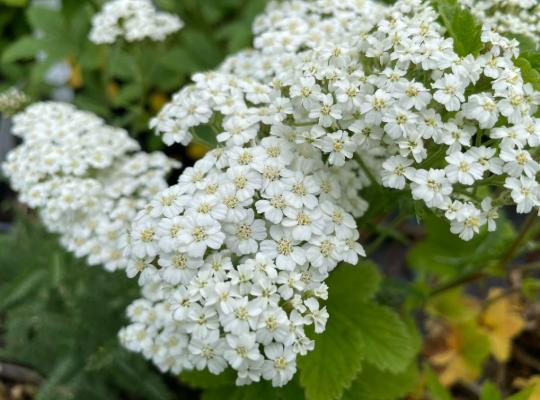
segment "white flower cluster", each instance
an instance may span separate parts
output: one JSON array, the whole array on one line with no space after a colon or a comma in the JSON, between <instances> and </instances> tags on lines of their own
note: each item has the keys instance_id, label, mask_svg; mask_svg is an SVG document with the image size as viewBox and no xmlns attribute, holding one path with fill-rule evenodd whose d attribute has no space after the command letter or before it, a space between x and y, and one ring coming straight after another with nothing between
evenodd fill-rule
<instances>
[{"instance_id":1,"label":"white flower cluster","mask_svg":"<svg viewBox=\"0 0 540 400\"><path fill-rule=\"evenodd\" d=\"M127 271L130 276L138 274L144 297L134 302L127 313L132 323L121 331L121 340L128 349L142 353L164 371L205 369L217 375L229 366L237 371L237 384L246 384L264 378L278 387L288 382L296 370L296 357L313 349L313 342L305 335L305 326L313 325L316 332L323 332L328 314L320 302L328 297L325 279L340 261L355 264L364 251L359 242L355 219L361 216L368 206L358 193L369 182L354 160L345 163L356 147L343 133L336 132L332 141L325 137L321 128L320 141L311 140L313 122L297 128L289 123L294 116L306 122L306 111L282 93L282 85L270 85L265 82L287 78L290 83L296 79L292 68L300 59L298 49L315 46L320 41L338 40L345 34L351 37L372 24L381 8L370 2L346 2L338 7L327 2L296 1L270 5L266 15L257 20L261 32L273 29L285 33L300 23L303 36L291 47L286 37L268 53L268 47L242 53L227 60L217 72L195 75L195 85L182 90L152 122L168 145L177 142L187 144L192 138L192 130L206 123L215 129L221 147L209 153L193 167L183 172L178 184L159 194L137 218L131 230L131 261ZM356 26L351 32L345 26Z\"/></svg>"},{"instance_id":2,"label":"white flower cluster","mask_svg":"<svg viewBox=\"0 0 540 400\"><path fill-rule=\"evenodd\" d=\"M363 160L386 187L411 190L413 199L422 201L429 207L446 216L453 232L468 240L485 224L495 230L496 207L509 204L508 194L517 206L518 212L528 213L540 204L537 176L540 121L534 117L539 101L539 95L530 84L525 84L512 59L519 54L517 41L507 39L485 27L482 33L483 51L478 57L459 57L453 49L453 40L444 36L444 29L437 21L437 14L428 4L413 0L399 2L387 11L387 16L375 24L370 18L354 18L349 10L334 6L338 20L328 24L326 2L292 2L282 6L287 16L275 5L265 17L259 18L255 43L262 49L243 54L226 62L220 71L194 76L195 84L180 91L153 122L167 143L190 141L192 127L207 122L216 130L218 141L227 145L248 143L258 132L289 131L296 143L310 143L325 154L330 164L339 166L355 156ZM490 195L480 198L475 188L479 183L505 189L495 199ZM377 7L363 3L370 15L377 15ZM383 163L382 168L373 159L373 155Z\"/></svg>"},{"instance_id":3,"label":"white flower cluster","mask_svg":"<svg viewBox=\"0 0 540 400\"><path fill-rule=\"evenodd\" d=\"M26 94L17 89L18 88L13 87L4 91L0 93L0 113L5 115L7 117L11 116L17 112L22 108L27 105L30 100Z\"/></svg>"},{"instance_id":4,"label":"white flower cluster","mask_svg":"<svg viewBox=\"0 0 540 400\"><path fill-rule=\"evenodd\" d=\"M325 0L301 1L271 2L264 13L254 22L255 50L248 50L228 58L217 71L194 75L195 84L184 88L174 96L171 102L165 105L158 116L151 121L151 126L159 133L166 144L179 143L186 145L191 141L193 128L201 124L221 122L218 140L225 143L232 135L234 144L244 143L255 136L260 125L284 125L289 122L283 120L290 115L303 122L309 121L306 109L297 101L291 103L291 96L286 96L286 88L297 82L296 89L301 89L299 79L304 69L314 71L321 78L326 75L333 79L332 75L350 60L345 53L336 58L332 57L333 46L339 51L338 43L354 43L381 18L384 8L381 4L369 1L346 0L338 2ZM322 102L315 101L323 93L315 89L310 95L313 104ZM350 105L346 104L345 117L350 118ZM340 91L342 100L347 87L343 86ZM319 60L319 51L325 46L325 52ZM359 67L351 64L352 69Z\"/></svg>"},{"instance_id":5,"label":"white flower cluster","mask_svg":"<svg viewBox=\"0 0 540 400\"><path fill-rule=\"evenodd\" d=\"M519 213L529 213L540 207L539 165L540 147L540 120L536 117L540 96L512 63L519 53L518 42L504 37L485 25L481 37L483 48L479 55L458 56L433 7L420 0L400 0L391 8L366 0L294 0L270 4L254 25L254 48L229 58L215 71L193 76L194 83L178 92L151 123L167 144L187 143L204 130L213 130L219 146L182 174L177 185L167 188L163 176L172 164L162 155L129 154L137 148L122 130L105 127L100 119L61 104L36 105L15 118L16 131L26 142L11 155L5 168L24 202L41 209L48 226L61 233L67 247L113 269L125 263L129 277L138 276L143 296L128 308L131 324L119 333L124 346L149 358L165 372L206 368L216 375L228 367L236 370L238 385L266 379L279 387L290 380L296 369L296 357L313 349L313 341L306 336L305 327L312 324L316 332L323 332L328 315L323 304L327 297L326 277L341 261L355 264L362 253L356 223L368 206L360 194L369 183L403 191L403 196L423 204L448 220L452 231L467 241L484 226L495 230L498 207L515 204ZM120 233L131 221L130 234L122 240Z\"/></svg>"},{"instance_id":6,"label":"white flower cluster","mask_svg":"<svg viewBox=\"0 0 540 400\"><path fill-rule=\"evenodd\" d=\"M126 262L122 255L122 237L138 211L144 207L156 193L168 187L164 178L173 165L162 153L149 154L138 152L138 145L124 130L106 126L100 118L91 113L80 111L71 105L61 103L45 102L33 104L13 118L13 133L22 138L24 143L9 153L3 168L13 188L18 191L20 200L32 208L37 208L46 226L51 230L60 234L62 243L79 257L87 256L90 265L103 264L108 271L125 267Z\"/></svg>"},{"instance_id":7,"label":"white flower cluster","mask_svg":"<svg viewBox=\"0 0 540 400\"><path fill-rule=\"evenodd\" d=\"M162 12L158 12L153 5L151 0L113 0L106 3L100 12L93 17L92 22L92 29L88 38L93 42L99 44L111 44L122 38L129 42L139 41L148 38L154 41L160 41L164 40L166 36L178 31L183 27L183 23L178 16L170 13Z\"/></svg>"},{"instance_id":8,"label":"white flower cluster","mask_svg":"<svg viewBox=\"0 0 540 400\"><path fill-rule=\"evenodd\" d=\"M517 34L525 35L536 41L540 40L540 3L536 0L462 0L464 4L468 6L473 14L483 22L493 28L495 28L500 32L509 32Z\"/></svg>"},{"instance_id":9,"label":"white flower cluster","mask_svg":"<svg viewBox=\"0 0 540 400\"><path fill-rule=\"evenodd\" d=\"M313 324L316 332L323 332L328 315L318 300L327 298L327 287L324 281L339 262L357 263L359 255L363 255L355 220L342 206L349 206L348 198L358 203L353 210L358 217L365 208L358 195L363 183L351 162L341 169L327 168L320 154L311 147L292 144L279 131L247 147L233 145L211 152L182 174L177 184L160 193L136 218L131 231L131 261L127 270L129 276L139 274L139 284L158 286L151 299L138 300L128 309L132 324L122 331L121 338L125 346L150 358L163 370L207 369L219 375L228 365L238 371L238 385L266 379L278 387L288 382L296 370L296 356L313 349L313 342L305 335L304 326Z\"/></svg>"},{"instance_id":10,"label":"white flower cluster","mask_svg":"<svg viewBox=\"0 0 540 400\"><path fill-rule=\"evenodd\" d=\"M367 37L363 51L367 60L378 66L367 79L368 90L360 105L361 119L357 122L362 127L378 133L377 145L384 144L387 149L381 176L383 185L390 188L411 190L413 199L422 201L429 207L444 215L450 221L451 231L467 241L487 223L489 230L494 230L498 206L516 204L518 213L528 213L540 205L540 189L536 178L540 165L537 161L540 148L540 120L534 116L540 102L540 94L534 90L531 84L525 84L519 69L514 66L513 59L519 52L517 41L507 39L484 26L481 37L484 47L479 57L460 57L454 52L452 40L444 38L442 28L436 23L437 15L432 8L413 1L397 3L396 12L378 24L377 29ZM478 186L492 186L495 190L482 194L477 192Z\"/></svg>"}]
</instances>

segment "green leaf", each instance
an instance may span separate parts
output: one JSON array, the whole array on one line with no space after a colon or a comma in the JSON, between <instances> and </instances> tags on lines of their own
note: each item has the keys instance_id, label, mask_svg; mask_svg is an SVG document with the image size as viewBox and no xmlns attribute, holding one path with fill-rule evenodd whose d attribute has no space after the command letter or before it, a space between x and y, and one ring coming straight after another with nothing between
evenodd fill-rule
<instances>
[{"instance_id":1,"label":"green leaf","mask_svg":"<svg viewBox=\"0 0 540 400\"><path fill-rule=\"evenodd\" d=\"M134 74L134 70L136 63L135 58L130 54L124 51L114 48L110 54L108 60L108 68L107 73L111 76L117 78L128 80L133 78Z\"/></svg>"},{"instance_id":2,"label":"green leaf","mask_svg":"<svg viewBox=\"0 0 540 400\"><path fill-rule=\"evenodd\" d=\"M30 59L35 57L38 51L42 49L43 45L44 44L42 40L30 35L20 37L16 42L15 42L8 46L4 51L2 55L2 62L8 63L24 59Z\"/></svg>"},{"instance_id":3,"label":"green leaf","mask_svg":"<svg viewBox=\"0 0 540 400\"><path fill-rule=\"evenodd\" d=\"M399 372L405 370L410 363L415 353L414 339L399 316L389 308L375 304L371 300L378 288L380 281L380 276L372 262L364 262L355 267L344 266L335 271L328 280L329 296L327 307L330 317L325 332L316 337L314 350L299 360L300 384L305 390L307 400L325 400L338 399L351 384L362 368L363 359L382 369Z\"/></svg>"},{"instance_id":4,"label":"green leaf","mask_svg":"<svg viewBox=\"0 0 540 400\"><path fill-rule=\"evenodd\" d=\"M540 90L540 72L537 68L536 70L527 59L522 57L520 57L514 60L514 64L521 70L521 74L525 82L531 83L535 90Z\"/></svg>"},{"instance_id":5,"label":"green leaf","mask_svg":"<svg viewBox=\"0 0 540 400\"><path fill-rule=\"evenodd\" d=\"M426 371L427 382L427 389L431 396L429 398L432 400L452 400L452 396L447 390L440 382L437 376L429 367Z\"/></svg>"},{"instance_id":6,"label":"green leaf","mask_svg":"<svg viewBox=\"0 0 540 400\"><path fill-rule=\"evenodd\" d=\"M62 16L59 12L47 7L39 6L31 6L27 11L27 19L32 27L45 33L57 36L65 30L64 23Z\"/></svg>"},{"instance_id":7,"label":"green leaf","mask_svg":"<svg viewBox=\"0 0 540 400\"><path fill-rule=\"evenodd\" d=\"M381 369L393 372L400 372L406 369L416 352L415 338L411 334L402 319L394 311L387 307L376 304L365 304L357 308L356 314L352 318L356 318L365 347L364 354L365 359Z\"/></svg>"},{"instance_id":8,"label":"green leaf","mask_svg":"<svg viewBox=\"0 0 540 400\"><path fill-rule=\"evenodd\" d=\"M339 287L339 293L332 294L336 299L334 300L345 303L351 302L346 298L347 294L355 293L356 301L361 302L365 302L373 298L379 288L382 278L375 263L371 261L361 261L357 266L343 265L333 275L332 282Z\"/></svg>"},{"instance_id":9,"label":"green leaf","mask_svg":"<svg viewBox=\"0 0 540 400\"><path fill-rule=\"evenodd\" d=\"M461 57L470 54L477 56L483 47L481 40L481 25L469 11L460 6L458 0L432 0L434 7L439 13L441 21L447 32L454 42L454 49Z\"/></svg>"},{"instance_id":10,"label":"green leaf","mask_svg":"<svg viewBox=\"0 0 540 400\"><path fill-rule=\"evenodd\" d=\"M442 278L449 279L468 272L489 267L489 260L497 260L507 249L515 235L512 224L502 216L498 221L497 231L493 232L483 231L469 241L464 241L449 231L448 223L433 215L423 221L426 232L425 239L416 243L409 251L407 255L408 264L415 270L423 274L435 275Z\"/></svg>"},{"instance_id":11,"label":"green leaf","mask_svg":"<svg viewBox=\"0 0 540 400\"><path fill-rule=\"evenodd\" d=\"M24 274L20 275L18 279L13 284L6 288L8 290L4 293L0 293L1 302L0 303L0 310L3 310L22 300L31 294L34 290L47 276L47 270L32 270Z\"/></svg>"},{"instance_id":12,"label":"green leaf","mask_svg":"<svg viewBox=\"0 0 540 400\"><path fill-rule=\"evenodd\" d=\"M349 309L340 310L329 305L330 318L325 331L316 339L315 349L299 360L298 365L300 372L300 385L305 388L306 399L311 400L328 400L339 399L345 390L350 387L362 367L362 362L364 358L365 346L361 332L361 327L356 326L356 320L348 318L347 313L353 311Z\"/></svg>"},{"instance_id":13,"label":"green leaf","mask_svg":"<svg viewBox=\"0 0 540 400\"><path fill-rule=\"evenodd\" d=\"M257 400L275 400L279 398L276 394L277 389L275 389L267 382L260 382L262 383L250 384L252 385L238 387L232 386L217 388L204 391L202 396L202 400Z\"/></svg>"},{"instance_id":14,"label":"green leaf","mask_svg":"<svg viewBox=\"0 0 540 400\"><path fill-rule=\"evenodd\" d=\"M356 314L358 307L371 297L377 289L380 279L371 263L365 268L359 267L340 267L331 275L328 281L329 289L329 298L327 307L330 317L324 332L316 338L314 350L298 361L298 365L300 372L300 385L305 389L307 400L324 400L339 399L343 393L351 384L361 369L365 348L362 332L357 319L352 317ZM360 285L357 289L354 284Z\"/></svg>"},{"instance_id":15,"label":"green leaf","mask_svg":"<svg viewBox=\"0 0 540 400\"><path fill-rule=\"evenodd\" d=\"M364 363L362 370L349 390L344 394L342 400L387 400L402 399L415 388L418 381L418 371L414 362L403 372L396 374L382 371L368 363Z\"/></svg>"},{"instance_id":16,"label":"green leaf","mask_svg":"<svg viewBox=\"0 0 540 400\"><path fill-rule=\"evenodd\" d=\"M236 373L232 369L228 369L218 375L214 375L207 370L199 371L195 370L182 372L180 376L180 381L193 388L208 389L216 388L226 386L233 386L236 378Z\"/></svg>"},{"instance_id":17,"label":"green leaf","mask_svg":"<svg viewBox=\"0 0 540 400\"><path fill-rule=\"evenodd\" d=\"M534 385L530 385L513 395L508 397L506 400L530 400L531 395L535 389Z\"/></svg>"},{"instance_id":18,"label":"green leaf","mask_svg":"<svg viewBox=\"0 0 540 400\"><path fill-rule=\"evenodd\" d=\"M494 383L488 381L483 383L481 388L480 399L478 400L501 400L501 394L497 387Z\"/></svg>"},{"instance_id":19,"label":"green leaf","mask_svg":"<svg viewBox=\"0 0 540 400\"><path fill-rule=\"evenodd\" d=\"M127 84L121 87L117 95L114 99L114 104L117 106L126 106L133 102L137 101L143 94L143 88L138 82Z\"/></svg>"},{"instance_id":20,"label":"green leaf","mask_svg":"<svg viewBox=\"0 0 540 400\"><path fill-rule=\"evenodd\" d=\"M0 4L4 4L8 6L15 7L23 7L27 5L28 1L29 0L0 0Z\"/></svg>"}]
</instances>

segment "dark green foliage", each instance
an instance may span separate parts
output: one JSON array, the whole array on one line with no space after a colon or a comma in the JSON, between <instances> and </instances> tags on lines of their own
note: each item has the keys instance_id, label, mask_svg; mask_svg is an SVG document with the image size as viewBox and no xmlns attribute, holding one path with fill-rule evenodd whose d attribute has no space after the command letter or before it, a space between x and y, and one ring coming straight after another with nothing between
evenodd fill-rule
<instances>
[{"instance_id":1,"label":"dark green foliage","mask_svg":"<svg viewBox=\"0 0 540 400\"><path fill-rule=\"evenodd\" d=\"M433 5L440 14L440 21L447 30L447 35L454 39L454 48L457 54L461 56L465 56L469 54L478 55L483 46L480 38L481 34L481 25L470 12L461 6L457 0L433 0Z\"/></svg>"},{"instance_id":2,"label":"dark green foliage","mask_svg":"<svg viewBox=\"0 0 540 400\"><path fill-rule=\"evenodd\" d=\"M27 366L41 374L46 379L40 390L39 399L115 400L129 394L132 399L165 399L181 398L172 395L157 371L138 355L132 354L121 348L117 338L117 332L124 323L125 306L139 293L136 282L128 279L123 272L109 273L98 267L89 267L60 248L57 236L49 234L40 226L25 218L18 222L11 233L0 235L0 323L3 344L0 348L0 360Z\"/></svg>"},{"instance_id":3,"label":"dark green foliage","mask_svg":"<svg viewBox=\"0 0 540 400\"><path fill-rule=\"evenodd\" d=\"M45 75L51 66L59 62L68 62L72 67L72 76L69 84L75 91L74 103L81 108L94 112L107 119L112 124L126 128L134 135L146 134L141 140L150 146L146 150L156 150L164 146L148 137L148 121L171 95L189 81L192 73L213 69L229 54L249 46L252 40L251 29L253 18L263 10L266 0L228 0L184 1L160 0L155 2L161 9L176 13L185 21L185 27L179 32L171 35L163 42L142 41L133 43L119 42L112 45L95 45L88 40L91 18L104 1L63 0L61 10L57 11L36 5L14 8L0 5L0 90L13 85L21 87L36 100L47 98L53 88L44 82ZM41 32L39 36L34 35L36 31Z\"/></svg>"}]
</instances>

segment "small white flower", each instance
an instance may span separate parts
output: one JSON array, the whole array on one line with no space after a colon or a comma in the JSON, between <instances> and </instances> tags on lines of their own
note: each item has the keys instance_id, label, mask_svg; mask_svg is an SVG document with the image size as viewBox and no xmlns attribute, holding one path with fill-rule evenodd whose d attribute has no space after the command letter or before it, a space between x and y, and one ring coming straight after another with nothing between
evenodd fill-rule
<instances>
[{"instance_id":1,"label":"small white flower","mask_svg":"<svg viewBox=\"0 0 540 400\"><path fill-rule=\"evenodd\" d=\"M214 249L220 248L226 236L221 231L220 224L208 215L189 214L184 216L182 222L183 228L179 235L179 240L186 248L186 252L193 257L202 257L208 247Z\"/></svg>"},{"instance_id":2,"label":"small white flower","mask_svg":"<svg viewBox=\"0 0 540 400\"><path fill-rule=\"evenodd\" d=\"M540 186L535 180L524 176L520 176L519 179L512 177L506 178L504 186L505 187L511 190L511 195L517 206L517 213L527 213L531 212L532 208L540 206Z\"/></svg>"},{"instance_id":3,"label":"small white flower","mask_svg":"<svg viewBox=\"0 0 540 400\"><path fill-rule=\"evenodd\" d=\"M224 353L224 358L229 362L231 366L237 370L247 366L249 361L258 361L261 357L256 340L255 334L244 334L240 336L230 334L226 336L226 341L229 348Z\"/></svg>"},{"instance_id":4,"label":"small white flower","mask_svg":"<svg viewBox=\"0 0 540 400\"><path fill-rule=\"evenodd\" d=\"M351 159L356 148L356 144L351 139L346 131L340 130L326 135L322 138L317 140L316 145L323 151L329 154L329 163L338 166L344 165L346 159Z\"/></svg>"},{"instance_id":5,"label":"small white flower","mask_svg":"<svg viewBox=\"0 0 540 400\"><path fill-rule=\"evenodd\" d=\"M434 82L432 87L438 89L433 96L434 100L444 105L448 111L456 111L460 109L461 103L465 101L464 92L466 85L462 78L453 74L446 74L440 79Z\"/></svg>"},{"instance_id":6,"label":"small white flower","mask_svg":"<svg viewBox=\"0 0 540 400\"><path fill-rule=\"evenodd\" d=\"M426 170L416 170L415 172L410 178L412 182L411 186L412 190L413 198L424 201L429 207L442 207L452 191L452 187L445 174L444 170L438 170L434 169Z\"/></svg>"},{"instance_id":7,"label":"small white flower","mask_svg":"<svg viewBox=\"0 0 540 400\"><path fill-rule=\"evenodd\" d=\"M255 220L253 209L248 209L245 217L241 222L226 225L224 229L228 235L226 238L226 243L228 247L238 255L242 255L256 253L258 249L258 242L266 238L267 234L264 220L259 219Z\"/></svg>"},{"instance_id":8,"label":"small white flower","mask_svg":"<svg viewBox=\"0 0 540 400\"><path fill-rule=\"evenodd\" d=\"M498 112L496 103L490 95L483 93L481 94L474 94L469 97L467 103L464 104L462 109L465 117L478 121L481 129L493 128L498 119Z\"/></svg>"},{"instance_id":9,"label":"small white flower","mask_svg":"<svg viewBox=\"0 0 540 400\"><path fill-rule=\"evenodd\" d=\"M458 182L465 185L472 185L477 180L481 179L484 171L481 165L472 157L464 153L457 151L447 156L445 159L448 163L448 165L445 169L446 175L451 183L455 183Z\"/></svg>"},{"instance_id":10,"label":"small white flower","mask_svg":"<svg viewBox=\"0 0 540 400\"><path fill-rule=\"evenodd\" d=\"M274 387L282 386L292 378L296 371L296 354L290 349L285 347L281 344L277 343L273 343L264 347L265 354L268 359L264 362L263 369L263 377L268 380L271 380Z\"/></svg>"},{"instance_id":11,"label":"small white flower","mask_svg":"<svg viewBox=\"0 0 540 400\"><path fill-rule=\"evenodd\" d=\"M397 189L403 189L406 184L406 176L414 173L414 170L411 166L414 162L407 158L400 156L393 156L384 161L382 165L383 169L381 173L382 180L382 184L387 187Z\"/></svg>"}]
</instances>

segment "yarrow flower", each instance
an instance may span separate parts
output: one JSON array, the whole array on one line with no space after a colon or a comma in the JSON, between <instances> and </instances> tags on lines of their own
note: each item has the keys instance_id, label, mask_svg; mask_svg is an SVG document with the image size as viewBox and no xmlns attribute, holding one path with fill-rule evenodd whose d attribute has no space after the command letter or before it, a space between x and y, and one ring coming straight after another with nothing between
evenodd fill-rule
<instances>
[{"instance_id":1,"label":"yarrow flower","mask_svg":"<svg viewBox=\"0 0 540 400\"><path fill-rule=\"evenodd\" d=\"M348 241L358 238L353 216L329 200L322 201L324 181L337 182L340 196L351 196L353 187L343 185L354 167L351 162L339 170L330 169L323 163L321 154L313 151L307 157L300 152L302 146L283 141L276 141L281 151L266 151L262 144L241 147L234 145L210 152L180 177L180 183L170 188L180 197L185 194L198 201L186 202L171 215L154 201L137 215L131 229L129 253L142 286L155 288L146 306L149 311L132 317L132 324L122 330L120 337L127 348L147 354L162 369L176 371L207 367L214 373L219 373L229 366L238 371L237 383L242 384L269 378L276 385L287 384L296 370L296 356L313 349L313 342L305 334L304 327L315 323L315 330L322 333L328 314L315 298L326 299L327 291L324 281L346 254L353 263L364 253L360 245L351 248ZM172 366L164 356L168 351L167 340L179 337L182 344ZM283 217L267 219L262 202L283 211ZM139 332L143 324L145 332L156 332L141 342ZM161 318L142 318L154 314L162 308ZM237 154L242 154L242 168L236 165ZM281 165L281 170L269 171L269 165ZM356 196L363 185L356 182ZM357 217L363 210L352 210ZM259 154L256 159L249 154ZM270 184L265 183L265 173ZM212 212L219 207L222 211Z\"/></svg>"},{"instance_id":2,"label":"yarrow flower","mask_svg":"<svg viewBox=\"0 0 540 400\"><path fill-rule=\"evenodd\" d=\"M370 1L306 1L272 2L254 24L254 48L230 57L216 70L193 75L193 83L181 89L150 123L166 144L188 144L200 126L214 131L218 146L181 174L177 184L167 188L161 177L171 165L162 155L160 162L125 166L137 158L144 160L153 156L132 153L137 148L127 139L108 144L109 154L96 143L86 146L87 133L111 129L106 137L113 142L119 132L87 116L83 123L61 109L45 124L31 112L16 125L16 132L41 132L35 139L29 136L5 167L24 200L44 210L45 218L56 231L91 243L110 231L79 210L96 210L91 216L111 215L114 228L123 229L130 223L129 234L111 243L130 277L137 277L142 295L128 309L129 324L119 332L123 345L153 361L162 371L207 370L217 375L229 367L236 371L238 385L266 379L279 387L291 380L296 370L296 357L312 350L315 344L306 334L307 325L322 334L329 316L324 304L328 296L327 277L341 263L356 264L363 253L356 222L368 208L361 191L372 184L403 192L403 198L426 207L449 222L451 232L468 241L484 228L495 231L499 208L513 204L520 213L536 212L540 206L539 171L540 120L536 117L540 96L524 79L513 61L519 54L518 41L508 39L484 24L481 37L483 47L477 56L460 57L432 5L420 0L401 0L389 7ZM156 190L150 195L148 168L155 165ZM76 132L76 138L60 149L65 132ZM73 233L63 225L77 227L82 219L85 229ZM115 208L128 197L129 210ZM79 241L68 241L75 250ZM91 253L86 244L81 253Z\"/></svg>"},{"instance_id":3,"label":"yarrow flower","mask_svg":"<svg viewBox=\"0 0 540 400\"><path fill-rule=\"evenodd\" d=\"M148 38L154 41L162 41L169 35L180 30L183 26L183 23L178 16L170 13L162 12L158 12L150 0L111 0L104 5L102 10L92 18L92 29L89 35L89 40L97 44L111 44L122 38L129 42L139 41Z\"/></svg>"},{"instance_id":4,"label":"yarrow flower","mask_svg":"<svg viewBox=\"0 0 540 400\"><path fill-rule=\"evenodd\" d=\"M108 126L99 118L91 113L80 111L71 105L51 102L33 104L13 118L13 133L24 141L21 145L9 153L3 168L13 188L19 192L19 200L31 207L38 209L41 217L48 229L61 235L61 243L80 257L86 257L90 265L103 264L108 271L126 267L127 263L122 254L122 242L127 228L137 212L145 206L156 193L166 188L165 176L175 164L160 153L149 154L138 151L138 144L128 136L126 131Z\"/></svg>"},{"instance_id":5,"label":"yarrow flower","mask_svg":"<svg viewBox=\"0 0 540 400\"><path fill-rule=\"evenodd\" d=\"M207 245L205 232L192 222L201 209L198 201L176 216L181 235L192 239L178 242L177 250L199 260L189 269L188 279L173 284L166 278L166 270L156 267L171 258L170 247L159 248L139 277L149 312L159 318L141 319L130 316L132 323L121 332L122 341L130 349L146 354L163 370L203 368L211 362L215 374L228 366L236 370L238 384L270 379L274 385L282 385L292 378L297 354L305 354L314 344L305 336L304 325L313 324L316 332L323 332L328 315L321 305L328 293L323 280L341 262L355 263L363 253L355 221L368 208L360 192L370 181L397 190L410 191L411 199L422 203L450 222L450 230L466 241L479 233L483 225L495 230L498 207L508 204L509 193L519 212L529 212L538 205L537 166L530 146L538 146L538 122L535 116L540 96L524 82L512 59L518 53L517 43L483 28L484 49L478 57L459 57L431 5L416 0L401 0L389 9L371 2L274 2L254 23L255 48L229 58L217 70L193 76L194 83L176 94L151 123L166 143L190 143L195 127L207 125L215 131L219 147L180 177L180 189L194 198L205 198L207 216L219 205L227 207L211 217L216 234L214 247ZM171 226L170 215L158 218L147 210L140 213L132 232L151 223L156 232L160 225ZM474 188L479 182L498 182L508 192L497 197L490 193L477 198ZM184 349L172 366L162 343L179 335ZM201 343L210 338L204 361L201 361ZM199 242L192 236L195 225L202 230ZM474 93L475 84L482 79L482 92ZM141 245L132 237L132 255ZM139 329L153 334L140 340ZM226 267L215 260L227 259Z\"/></svg>"},{"instance_id":6,"label":"yarrow flower","mask_svg":"<svg viewBox=\"0 0 540 400\"><path fill-rule=\"evenodd\" d=\"M28 104L30 100L27 95L22 92L16 88L11 88L0 93L0 113L8 117L12 116L23 108Z\"/></svg>"},{"instance_id":7,"label":"yarrow flower","mask_svg":"<svg viewBox=\"0 0 540 400\"><path fill-rule=\"evenodd\" d=\"M540 4L535 0L462 0L464 4L468 6L474 15L486 24L500 32L509 32L517 34L525 35L536 41L540 40Z\"/></svg>"}]
</instances>

